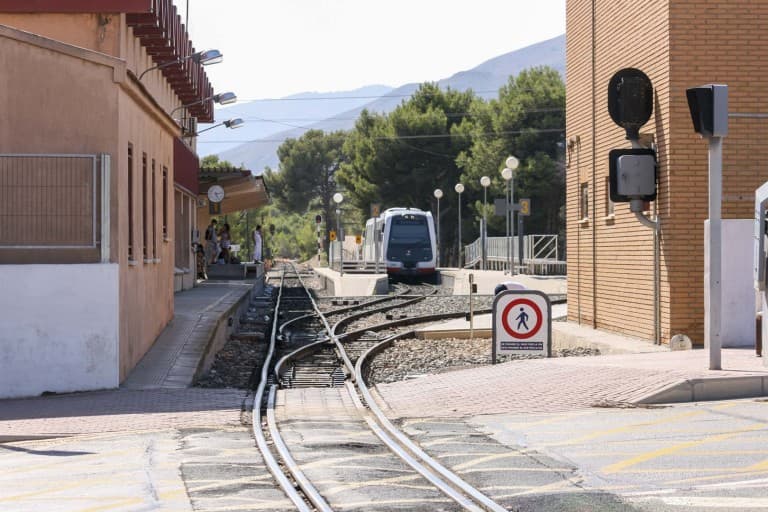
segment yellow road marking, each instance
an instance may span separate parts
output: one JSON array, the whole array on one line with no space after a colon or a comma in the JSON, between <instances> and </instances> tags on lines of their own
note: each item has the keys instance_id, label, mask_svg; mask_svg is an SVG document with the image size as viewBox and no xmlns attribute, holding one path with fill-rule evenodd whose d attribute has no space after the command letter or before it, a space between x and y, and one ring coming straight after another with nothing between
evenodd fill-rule
<instances>
[{"instance_id":1,"label":"yellow road marking","mask_svg":"<svg viewBox=\"0 0 768 512\"><path fill-rule=\"evenodd\" d=\"M568 479L564 480L560 480L549 484L530 488L525 491L509 495L510 497L517 496L522 496L530 494L536 494L556 490L562 491L563 490L581 491L584 489L578 488L574 489L573 487L579 484L581 480L575 479Z\"/></svg>"},{"instance_id":2,"label":"yellow road marking","mask_svg":"<svg viewBox=\"0 0 768 512\"><path fill-rule=\"evenodd\" d=\"M484 457L488 456L499 455L499 452L449 452L433 456L439 459L444 459L456 457L464 457L468 456L479 457ZM503 454L507 457L525 457L529 454L525 451L517 451L513 453Z\"/></svg>"},{"instance_id":3,"label":"yellow road marking","mask_svg":"<svg viewBox=\"0 0 768 512\"><path fill-rule=\"evenodd\" d=\"M321 459L311 462L301 464L302 469L317 467L329 467L341 462L348 462L356 460L364 460L382 458L387 459L392 456L388 453L383 454L368 454L344 457L340 457L329 459Z\"/></svg>"},{"instance_id":4,"label":"yellow road marking","mask_svg":"<svg viewBox=\"0 0 768 512\"><path fill-rule=\"evenodd\" d=\"M404 500L400 499L384 500L377 500L371 499L359 502L344 503L344 508L347 509L361 508L366 509L370 509L371 505L398 505L411 504L432 503L446 503L450 501L447 499L425 499L416 498Z\"/></svg>"},{"instance_id":5,"label":"yellow road marking","mask_svg":"<svg viewBox=\"0 0 768 512\"><path fill-rule=\"evenodd\" d=\"M726 474L730 473L735 474L742 473L748 471L748 468L732 467L734 468L724 467L719 467L715 468L665 468L661 469L657 468L633 469L622 470L622 473L649 474L664 473L680 474L683 473L711 473L718 472ZM768 469L760 471L754 471L755 474L768 472Z\"/></svg>"},{"instance_id":6,"label":"yellow road marking","mask_svg":"<svg viewBox=\"0 0 768 512\"><path fill-rule=\"evenodd\" d=\"M12 496L0 497L0 502L11 502L33 497L81 487L85 485L92 486L99 483L109 482L109 479L100 479L98 480L88 479L86 480L82 480L75 483L42 489L32 492L28 492Z\"/></svg>"},{"instance_id":7,"label":"yellow road marking","mask_svg":"<svg viewBox=\"0 0 768 512\"><path fill-rule=\"evenodd\" d=\"M588 434L575 439L565 441L557 443L544 444L544 446L562 446L574 444L618 433L627 432L641 428L660 425L677 421L683 419L701 415L709 412L705 410L699 410L682 413L652 421L627 425L599 431ZM715 409L723 409L735 406L735 403L727 403L712 407Z\"/></svg>"},{"instance_id":8,"label":"yellow road marking","mask_svg":"<svg viewBox=\"0 0 768 512\"><path fill-rule=\"evenodd\" d=\"M494 468L478 468L461 471L461 474L465 474L485 472L546 472L569 473L574 470L571 468L551 468L547 467L531 468L522 468L500 467Z\"/></svg>"},{"instance_id":9,"label":"yellow road marking","mask_svg":"<svg viewBox=\"0 0 768 512\"><path fill-rule=\"evenodd\" d=\"M421 479L421 475L415 474L365 481L351 482L327 481L319 481L315 483L319 486L322 484L336 484L336 486L326 490L323 494L328 496L350 490L371 486L378 486L401 487L416 489L431 489L431 485L424 485L408 484L407 482Z\"/></svg>"},{"instance_id":10,"label":"yellow road marking","mask_svg":"<svg viewBox=\"0 0 768 512\"><path fill-rule=\"evenodd\" d=\"M520 455L516 453L511 453L509 454L495 454L489 455L482 457L477 458L464 463L453 466L453 471L461 471L486 462L519 457Z\"/></svg>"},{"instance_id":11,"label":"yellow road marking","mask_svg":"<svg viewBox=\"0 0 768 512\"><path fill-rule=\"evenodd\" d=\"M626 468L664 456L673 454L694 446L720 441L734 437L746 432L750 432L759 429L766 428L766 424L758 424L733 432L721 434L697 440L680 443L648 452L639 455L610 465L603 468L602 472L608 474L619 472L625 470Z\"/></svg>"},{"instance_id":12,"label":"yellow road marking","mask_svg":"<svg viewBox=\"0 0 768 512\"><path fill-rule=\"evenodd\" d=\"M245 484L268 483L266 482L259 482L259 479L252 477L246 477L242 478L229 480L208 480L209 483L200 486L201 481L193 482L199 485L189 487L189 492L192 493L236 485Z\"/></svg>"},{"instance_id":13,"label":"yellow road marking","mask_svg":"<svg viewBox=\"0 0 768 512\"><path fill-rule=\"evenodd\" d=\"M763 475L766 473L763 471L761 472L742 472L727 474L720 474L712 476L685 478L687 479L672 480L665 482L668 484L672 484L691 483L699 481L716 480L720 480L724 478L733 478L738 477Z\"/></svg>"},{"instance_id":14,"label":"yellow road marking","mask_svg":"<svg viewBox=\"0 0 768 512\"><path fill-rule=\"evenodd\" d=\"M104 505L82 509L78 512L99 512L111 510L121 508L125 506L140 504L145 502L142 498L131 498L129 499L125 499L106 505Z\"/></svg>"},{"instance_id":15,"label":"yellow road marking","mask_svg":"<svg viewBox=\"0 0 768 512\"><path fill-rule=\"evenodd\" d=\"M682 413L674 416L653 421L633 424L598 431L573 439L555 443L550 443L543 445L548 447L557 446L563 446L575 444L594 439L619 433L622 433L646 427L659 425L676 421L687 418L704 414L707 411L689 411L691 412Z\"/></svg>"},{"instance_id":16,"label":"yellow road marking","mask_svg":"<svg viewBox=\"0 0 768 512\"><path fill-rule=\"evenodd\" d=\"M768 459L753 465L746 468L747 471L768 471Z\"/></svg>"}]
</instances>

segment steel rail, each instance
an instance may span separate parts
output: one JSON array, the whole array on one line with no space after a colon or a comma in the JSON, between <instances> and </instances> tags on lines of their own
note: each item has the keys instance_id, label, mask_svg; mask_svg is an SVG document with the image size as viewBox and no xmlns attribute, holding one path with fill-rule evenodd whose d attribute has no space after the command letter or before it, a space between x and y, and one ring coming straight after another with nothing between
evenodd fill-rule
<instances>
[{"instance_id":1,"label":"steel rail","mask_svg":"<svg viewBox=\"0 0 768 512\"><path fill-rule=\"evenodd\" d=\"M423 461L434 471L450 482L455 488L459 489L483 506L485 510L496 512L507 512L506 508L500 505L475 488L431 457L391 423L378 406L365 383L362 373L362 366L370 353L377 352L377 347L388 345L398 338L415 332L411 331L406 333L399 333L372 347L359 357L355 368L356 376L356 387L360 391L368 406L378 422L388 433L394 437L414 455Z\"/></svg>"},{"instance_id":2,"label":"steel rail","mask_svg":"<svg viewBox=\"0 0 768 512\"><path fill-rule=\"evenodd\" d=\"M272 320L272 328L268 352L262 367L261 378L254 398L252 412L252 430L258 447L261 452L267 467L283 490L300 512L313 512L296 490L294 486L288 479L270 450L262 429L262 422L261 407L268 376L269 363L274 353L278 320L278 314L286 272L283 270L281 278L281 284ZM326 512L331 510L323 500L326 508L321 508L323 504L313 503L315 507ZM310 500L312 493L306 489L302 489ZM276 447L278 441L272 437Z\"/></svg>"},{"instance_id":3,"label":"steel rail","mask_svg":"<svg viewBox=\"0 0 768 512\"><path fill-rule=\"evenodd\" d=\"M377 417L379 423L384 429L375 424L368 411L360 401L354 387L358 374L354 366L350 380L345 383L347 389L356 405L363 413L363 417L375 433L387 446L391 450L410 466L446 495L467 510L474 512L481 512L485 510L496 512L506 512L506 510L491 500L454 474L437 463L429 456L395 428L385 418L385 422ZM345 350L338 338L329 327L324 315L319 310L316 303L312 300L313 306L320 317L328 332L338 349L346 365L351 363ZM369 393L365 399L371 406L372 400ZM450 484L446 482L436 473L448 478ZM430 468L425 467L417 458L422 459ZM367 389L364 385L360 393L367 393ZM458 489L467 494L471 499L457 491ZM480 503L483 507L479 507L475 502ZM392 434L398 441L392 439ZM376 410L381 412L375 404ZM402 446L408 447L404 451Z\"/></svg>"},{"instance_id":4,"label":"steel rail","mask_svg":"<svg viewBox=\"0 0 768 512\"><path fill-rule=\"evenodd\" d=\"M301 489L316 508L318 510L324 512L332 512L332 508L312 484L300 468L291 455L289 450L284 442L278 429L274 410L276 386L272 384L268 398L267 413L268 425L272 439L278 452L282 458L288 470L292 475Z\"/></svg>"},{"instance_id":5,"label":"steel rail","mask_svg":"<svg viewBox=\"0 0 768 512\"><path fill-rule=\"evenodd\" d=\"M441 491L465 509L474 512L482 512L485 510L479 507L464 495L456 491L454 486L449 485L402 447L402 443L397 443L376 422L361 402L353 384L348 381L344 384L357 408L363 412L363 417L371 429L384 444L407 464L411 467Z\"/></svg>"},{"instance_id":6,"label":"steel rail","mask_svg":"<svg viewBox=\"0 0 768 512\"><path fill-rule=\"evenodd\" d=\"M402 297L402 295L396 295L394 296L388 296L371 300L358 304L341 308L326 312L327 315L332 315L341 314L358 308L377 304L383 302L395 300ZM288 321L281 325L279 329L281 335L284 329L293 323L298 321L317 317L317 312L312 313L299 316Z\"/></svg>"},{"instance_id":7,"label":"steel rail","mask_svg":"<svg viewBox=\"0 0 768 512\"><path fill-rule=\"evenodd\" d=\"M318 316L323 324L330 339L339 350L339 354L344 364L346 370L345 372L348 377L354 381L355 376L354 365L349 358L338 339L333 333L331 328L324 314L320 310L316 302L312 297L311 294L307 294ZM303 281L300 276L297 276L302 286L306 288Z\"/></svg>"}]
</instances>

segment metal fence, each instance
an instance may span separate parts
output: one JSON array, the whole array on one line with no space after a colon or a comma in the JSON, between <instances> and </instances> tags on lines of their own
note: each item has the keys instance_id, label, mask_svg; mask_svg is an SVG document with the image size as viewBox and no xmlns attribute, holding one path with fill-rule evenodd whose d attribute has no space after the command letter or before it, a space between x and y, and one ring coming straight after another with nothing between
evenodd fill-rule
<instances>
[{"instance_id":1,"label":"metal fence","mask_svg":"<svg viewBox=\"0 0 768 512\"><path fill-rule=\"evenodd\" d=\"M523 262L519 261L519 237L487 237L487 270L508 270L510 261L514 260L514 272L536 275L564 275L566 271L566 261L559 261L558 246L558 235L525 235L523 239ZM470 244L464 246L464 268L482 268L482 242L479 238Z\"/></svg>"},{"instance_id":2,"label":"metal fence","mask_svg":"<svg viewBox=\"0 0 768 512\"><path fill-rule=\"evenodd\" d=\"M52 249L95 248L98 244L100 183L96 155L28 155L6 154L0 156L0 248L26 249L43 248Z\"/></svg>"}]
</instances>

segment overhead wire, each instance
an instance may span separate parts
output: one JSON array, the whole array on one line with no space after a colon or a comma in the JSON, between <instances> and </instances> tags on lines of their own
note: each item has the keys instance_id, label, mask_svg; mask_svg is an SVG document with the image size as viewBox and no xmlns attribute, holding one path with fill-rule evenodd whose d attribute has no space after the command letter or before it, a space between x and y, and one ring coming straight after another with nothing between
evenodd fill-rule
<instances>
[{"instance_id":1,"label":"overhead wire","mask_svg":"<svg viewBox=\"0 0 768 512\"><path fill-rule=\"evenodd\" d=\"M382 136L372 137L373 140L401 140L430 139L460 137L479 137L505 135L516 135L526 133L551 133L564 132L565 128L554 128L548 129L543 129L512 130L475 134L434 134L412 135L388 136ZM198 140L198 144L205 143L212 143L216 144L229 143L240 143L238 144L253 143L284 142L286 139L255 139L251 140L230 140L202 141Z\"/></svg>"}]
</instances>

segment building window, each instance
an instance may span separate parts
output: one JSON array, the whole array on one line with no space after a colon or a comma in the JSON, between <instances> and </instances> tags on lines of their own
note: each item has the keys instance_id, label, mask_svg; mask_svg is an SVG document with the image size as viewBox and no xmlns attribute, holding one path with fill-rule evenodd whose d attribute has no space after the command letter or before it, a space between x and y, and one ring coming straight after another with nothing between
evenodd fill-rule
<instances>
[{"instance_id":1,"label":"building window","mask_svg":"<svg viewBox=\"0 0 768 512\"><path fill-rule=\"evenodd\" d=\"M613 217L615 212L615 203L611 200L610 193L610 180L607 176L605 180L606 194L606 217Z\"/></svg>"},{"instance_id":2,"label":"building window","mask_svg":"<svg viewBox=\"0 0 768 512\"><path fill-rule=\"evenodd\" d=\"M128 148L128 231L128 259L131 261L135 260L134 245L134 183L133 160L133 145L129 143Z\"/></svg>"},{"instance_id":3,"label":"building window","mask_svg":"<svg viewBox=\"0 0 768 512\"><path fill-rule=\"evenodd\" d=\"M156 189L156 164L155 159L152 159L151 168L151 192L152 190L151 198L152 218L151 216L152 228L152 258L157 260L157 237L156 208L157 204Z\"/></svg>"},{"instance_id":4,"label":"building window","mask_svg":"<svg viewBox=\"0 0 768 512\"><path fill-rule=\"evenodd\" d=\"M588 183L582 183L580 186L580 216L582 220L589 220L589 187Z\"/></svg>"},{"instance_id":5,"label":"building window","mask_svg":"<svg viewBox=\"0 0 768 512\"><path fill-rule=\"evenodd\" d=\"M163 182L162 185L162 235L164 239L168 239L168 171L167 167L163 166L162 175Z\"/></svg>"},{"instance_id":6,"label":"building window","mask_svg":"<svg viewBox=\"0 0 768 512\"><path fill-rule=\"evenodd\" d=\"M148 237L149 233L148 224L148 196L147 192L148 172L148 167L147 154L142 152L142 224L143 232L142 236L143 246L143 257L146 263L148 259Z\"/></svg>"}]
</instances>

